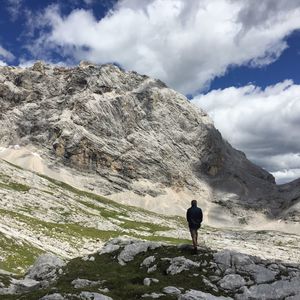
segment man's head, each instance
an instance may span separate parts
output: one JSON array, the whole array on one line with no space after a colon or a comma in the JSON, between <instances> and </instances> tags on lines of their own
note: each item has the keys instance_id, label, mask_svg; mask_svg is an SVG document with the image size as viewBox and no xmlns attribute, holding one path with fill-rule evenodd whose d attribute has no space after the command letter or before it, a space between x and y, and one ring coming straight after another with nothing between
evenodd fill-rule
<instances>
[{"instance_id":1,"label":"man's head","mask_svg":"<svg viewBox=\"0 0 300 300\"><path fill-rule=\"evenodd\" d=\"M191 203L192 206L197 206L197 201L196 200L192 200Z\"/></svg>"}]
</instances>

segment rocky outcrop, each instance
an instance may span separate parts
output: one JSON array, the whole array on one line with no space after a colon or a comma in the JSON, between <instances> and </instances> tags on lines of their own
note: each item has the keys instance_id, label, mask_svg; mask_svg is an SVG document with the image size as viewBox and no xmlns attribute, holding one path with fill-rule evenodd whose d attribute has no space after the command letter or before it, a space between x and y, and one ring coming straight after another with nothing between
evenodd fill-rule
<instances>
[{"instance_id":1,"label":"rocky outcrop","mask_svg":"<svg viewBox=\"0 0 300 300\"><path fill-rule=\"evenodd\" d=\"M48 281L48 285L44 285L44 280L39 280L32 282L27 279L13 280L12 286L19 287L14 289L0 288L0 294L21 294L31 300L32 295L39 295L41 300L82 299L116 299L162 299L166 296L181 300L197 300L201 299L218 300L264 300L300 299L300 265L276 260L266 260L234 251L224 250L216 252L206 247L200 247L196 255L192 250L192 246L186 245L174 246L152 242L149 248L149 242L140 240L124 238L117 238L107 242L103 249L107 251L92 254L96 257L95 261L84 261L80 258L72 261L62 268L62 273L57 275L56 282ZM147 276L147 269L155 263L157 268L150 277ZM120 262L119 258L123 251L129 259L126 264ZM118 250L114 246L119 245ZM52 295L49 291L53 291Z\"/></svg>"},{"instance_id":2,"label":"rocky outcrop","mask_svg":"<svg viewBox=\"0 0 300 300\"><path fill-rule=\"evenodd\" d=\"M100 193L108 195L130 191L140 199L146 196L156 198L164 195L169 188L176 192L187 189L200 200L207 200L232 215L240 218L240 223L251 222L251 213L241 213L249 209L253 211L262 211L271 218L278 217L298 222L297 216L300 193L299 183L277 187L272 175L247 160L243 153L232 148L214 127L209 117L202 111L194 106L182 95L168 88L162 82L134 72L126 72L113 65L98 66L86 63L74 68L63 68L51 66L39 62L30 68L1 67L0 72L0 141L2 148L17 144L22 146L35 145L49 161L55 161L56 167L59 162L80 172L86 172L100 178L96 187ZM148 185L140 183L146 181Z\"/></svg>"}]
</instances>

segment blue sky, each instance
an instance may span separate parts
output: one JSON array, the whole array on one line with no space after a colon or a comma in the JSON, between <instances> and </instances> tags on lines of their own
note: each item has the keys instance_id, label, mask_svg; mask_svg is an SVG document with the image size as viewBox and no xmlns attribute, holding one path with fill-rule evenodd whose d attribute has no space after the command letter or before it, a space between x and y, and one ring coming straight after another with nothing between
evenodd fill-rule
<instances>
[{"instance_id":1,"label":"blue sky","mask_svg":"<svg viewBox=\"0 0 300 300\"><path fill-rule=\"evenodd\" d=\"M300 119L300 6L300 0L266 0L262 1L198 0L193 1L175 0L67 0L63 1L35 0L2 0L0 12L0 65L12 65L29 66L36 60L43 60L49 63L69 65L75 65L81 60L88 60L97 63L115 62L128 70L134 70L165 81L169 86L188 96L192 103L208 111L223 136L236 147L245 152L250 159L273 173L279 182L285 182L300 177Z\"/></svg>"},{"instance_id":2,"label":"blue sky","mask_svg":"<svg viewBox=\"0 0 300 300\"><path fill-rule=\"evenodd\" d=\"M209 89L225 88L231 86L243 86L249 83L251 83L264 88L282 81L286 79L292 79L295 83L300 84L300 31L295 31L286 37L286 40L288 47L280 56L277 60L272 63L265 66L255 68L247 66L229 68L225 76L215 78L212 82Z\"/></svg>"}]
</instances>

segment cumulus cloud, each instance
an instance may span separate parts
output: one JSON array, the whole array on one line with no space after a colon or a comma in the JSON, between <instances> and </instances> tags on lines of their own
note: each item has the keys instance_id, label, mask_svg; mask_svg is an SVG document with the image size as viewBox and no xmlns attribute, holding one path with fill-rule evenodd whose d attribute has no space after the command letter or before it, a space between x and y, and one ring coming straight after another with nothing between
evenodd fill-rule
<instances>
[{"instance_id":1,"label":"cumulus cloud","mask_svg":"<svg viewBox=\"0 0 300 300\"><path fill-rule=\"evenodd\" d=\"M221 90L214 90L206 94L199 95L194 98L192 102L207 111L214 121L215 125L226 139L235 147L245 152L249 159L273 173L279 183L285 182L300 177L300 85L296 85L289 79L275 85L262 89L253 85L248 85L240 88L232 87Z\"/></svg>"},{"instance_id":2,"label":"cumulus cloud","mask_svg":"<svg viewBox=\"0 0 300 300\"><path fill-rule=\"evenodd\" d=\"M40 36L30 47L31 52L39 55L55 51L76 61L84 59L98 63L117 62L127 69L133 69L139 72L161 79L174 88L184 93L189 94L205 89L213 78L223 75L229 66L236 65L251 65L256 67L271 63L278 58L287 46L284 38L294 30L300 28L300 1L291 0L287 2L268 0L264 1L210 0L189 1L181 0L151 0L147 1L133 0L120 0L101 20L97 20L91 10L76 9L67 15L63 15L58 6L49 6L36 24L40 31Z\"/></svg>"}]
</instances>

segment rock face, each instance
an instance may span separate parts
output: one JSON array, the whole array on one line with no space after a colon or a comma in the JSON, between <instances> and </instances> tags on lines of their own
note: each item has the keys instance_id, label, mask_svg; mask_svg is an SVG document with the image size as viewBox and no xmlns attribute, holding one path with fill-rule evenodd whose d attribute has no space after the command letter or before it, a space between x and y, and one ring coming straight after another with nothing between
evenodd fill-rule
<instances>
[{"instance_id":1,"label":"rock face","mask_svg":"<svg viewBox=\"0 0 300 300\"><path fill-rule=\"evenodd\" d=\"M247 223L251 213L244 214L245 209L264 211L269 217L279 217L298 222L299 201L300 193L299 182L277 187L272 175L247 160L243 153L232 148L214 127L209 117L202 111L195 107L182 95L168 88L162 82L134 72L126 72L113 65L96 66L86 63L74 68L62 68L50 66L39 62L27 69L8 67L0 67L0 147L35 145L49 161L63 164L80 172L91 174L96 178L98 192L107 195L120 195L116 199L128 198L124 193L130 191L138 198L149 197L156 198L163 197L168 188L175 192L188 190L200 200L205 200L240 218L240 223Z\"/></svg>"}]
</instances>

